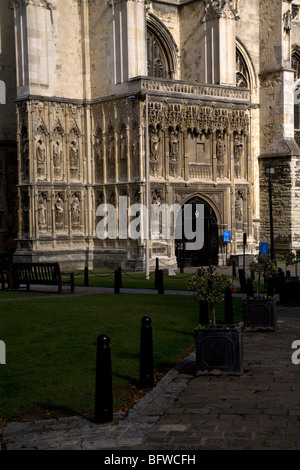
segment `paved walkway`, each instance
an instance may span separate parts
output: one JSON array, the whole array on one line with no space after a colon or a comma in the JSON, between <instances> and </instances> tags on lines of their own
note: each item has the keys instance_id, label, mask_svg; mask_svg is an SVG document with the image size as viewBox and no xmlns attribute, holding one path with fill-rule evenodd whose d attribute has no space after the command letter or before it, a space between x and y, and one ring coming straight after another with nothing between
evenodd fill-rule
<instances>
[{"instance_id":1,"label":"paved walkway","mask_svg":"<svg viewBox=\"0 0 300 470\"><path fill-rule=\"evenodd\" d=\"M280 307L278 309L278 330L274 332L243 332L244 354L244 372L242 376L194 376L195 366L195 359L193 354L172 370L125 416L115 414L113 423L95 424L89 419L81 416L26 423L10 423L3 431L1 439L2 450L28 449L39 450L130 450L160 451L233 450L300 450L300 365L294 365L292 361L292 344L294 340L300 340L300 307Z\"/></svg>"}]
</instances>

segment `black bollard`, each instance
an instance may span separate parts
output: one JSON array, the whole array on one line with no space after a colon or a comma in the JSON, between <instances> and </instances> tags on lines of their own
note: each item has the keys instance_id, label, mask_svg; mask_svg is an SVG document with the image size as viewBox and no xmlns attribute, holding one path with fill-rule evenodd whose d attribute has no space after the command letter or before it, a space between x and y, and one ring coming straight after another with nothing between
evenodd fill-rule
<instances>
[{"instance_id":1,"label":"black bollard","mask_svg":"<svg viewBox=\"0 0 300 470\"><path fill-rule=\"evenodd\" d=\"M118 269L119 283L119 287L122 288L122 270L120 266Z\"/></svg>"},{"instance_id":2,"label":"black bollard","mask_svg":"<svg viewBox=\"0 0 300 470\"><path fill-rule=\"evenodd\" d=\"M84 271L84 286L87 287L89 286L89 277L88 268L89 267L85 266Z\"/></svg>"},{"instance_id":3,"label":"black bollard","mask_svg":"<svg viewBox=\"0 0 300 470\"><path fill-rule=\"evenodd\" d=\"M95 405L95 422L98 423L108 422L113 420L113 405L112 382L111 356L110 343L110 339L108 335L102 334L97 339L96 373Z\"/></svg>"},{"instance_id":4,"label":"black bollard","mask_svg":"<svg viewBox=\"0 0 300 470\"><path fill-rule=\"evenodd\" d=\"M275 283L273 279L268 279L267 282L267 296L269 297L273 297L274 295L274 285Z\"/></svg>"},{"instance_id":5,"label":"black bollard","mask_svg":"<svg viewBox=\"0 0 300 470\"><path fill-rule=\"evenodd\" d=\"M204 301L205 300L200 300L199 303L199 321L200 325L208 325L209 323L209 309L208 302Z\"/></svg>"},{"instance_id":6,"label":"black bollard","mask_svg":"<svg viewBox=\"0 0 300 470\"><path fill-rule=\"evenodd\" d=\"M245 271L242 269L240 269L238 270L240 283L241 287L241 291L242 293L246 293L246 282Z\"/></svg>"},{"instance_id":7,"label":"black bollard","mask_svg":"<svg viewBox=\"0 0 300 470\"><path fill-rule=\"evenodd\" d=\"M227 287L225 290L224 307L225 324L229 325L230 324L234 324L234 317L233 308L232 293L231 288Z\"/></svg>"},{"instance_id":8,"label":"black bollard","mask_svg":"<svg viewBox=\"0 0 300 470\"><path fill-rule=\"evenodd\" d=\"M117 270L115 270L114 279L114 292L115 294L119 294L120 292L120 288L119 271Z\"/></svg>"},{"instance_id":9,"label":"black bollard","mask_svg":"<svg viewBox=\"0 0 300 470\"><path fill-rule=\"evenodd\" d=\"M247 298L253 298L254 296L254 292L253 283L251 278L249 278L247 279L246 290L246 294Z\"/></svg>"},{"instance_id":10,"label":"black bollard","mask_svg":"<svg viewBox=\"0 0 300 470\"><path fill-rule=\"evenodd\" d=\"M236 276L236 263L233 259L232 266L232 277L235 278Z\"/></svg>"},{"instance_id":11,"label":"black bollard","mask_svg":"<svg viewBox=\"0 0 300 470\"><path fill-rule=\"evenodd\" d=\"M156 262L155 275L155 283L154 288L157 289L158 289L159 283L159 262L158 258L156 258Z\"/></svg>"},{"instance_id":12,"label":"black bollard","mask_svg":"<svg viewBox=\"0 0 300 470\"><path fill-rule=\"evenodd\" d=\"M163 270L158 270L158 284L157 288L158 290L158 294L164 294L164 281Z\"/></svg>"},{"instance_id":13,"label":"black bollard","mask_svg":"<svg viewBox=\"0 0 300 470\"><path fill-rule=\"evenodd\" d=\"M140 388L150 388L154 386L154 377L153 354L153 346L152 333L151 320L149 316L144 316L141 320L140 345L140 363L139 380L139 384Z\"/></svg>"}]
</instances>

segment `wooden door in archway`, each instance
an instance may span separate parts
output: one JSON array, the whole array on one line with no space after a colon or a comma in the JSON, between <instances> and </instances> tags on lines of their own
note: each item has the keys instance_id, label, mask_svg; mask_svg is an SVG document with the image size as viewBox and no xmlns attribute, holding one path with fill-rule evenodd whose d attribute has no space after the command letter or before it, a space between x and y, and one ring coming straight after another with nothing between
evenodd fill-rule
<instances>
[{"instance_id":1,"label":"wooden door in archway","mask_svg":"<svg viewBox=\"0 0 300 470\"><path fill-rule=\"evenodd\" d=\"M185 215L184 206L182 208L181 220L182 226L182 238L176 240L176 253L178 266L182 265L186 267L194 267L201 266L218 265L218 261L219 243L217 218L213 209L208 202L197 196L187 201L185 205L191 204L192 208L192 221L185 221ZM187 244L193 240L187 240L184 234L184 227L185 223L190 223L195 232L196 220L198 215L197 204L202 204L204 207L204 240L203 247L198 250L190 250L186 249Z\"/></svg>"}]
</instances>

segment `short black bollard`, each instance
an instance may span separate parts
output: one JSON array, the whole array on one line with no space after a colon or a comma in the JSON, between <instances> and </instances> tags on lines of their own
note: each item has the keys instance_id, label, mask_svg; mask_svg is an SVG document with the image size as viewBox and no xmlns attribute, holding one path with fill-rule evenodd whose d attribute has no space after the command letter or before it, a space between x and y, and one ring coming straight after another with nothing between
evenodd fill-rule
<instances>
[{"instance_id":1,"label":"short black bollard","mask_svg":"<svg viewBox=\"0 0 300 470\"><path fill-rule=\"evenodd\" d=\"M87 287L89 286L89 277L88 268L89 267L85 266L84 271L84 286Z\"/></svg>"},{"instance_id":2,"label":"short black bollard","mask_svg":"<svg viewBox=\"0 0 300 470\"><path fill-rule=\"evenodd\" d=\"M208 302L204 301L205 300L200 300L199 303L199 323L202 325L208 325L209 323L209 309Z\"/></svg>"},{"instance_id":3,"label":"short black bollard","mask_svg":"<svg viewBox=\"0 0 300 470\"><path fill-rule=\"evenodd\" d=\"M233 259L232 266L232 277L235 278L236 276L236 263Z\"/></svg>"},{"instance_id":4,"label":"short black bollard","mask_svg":"<svg viewBox=\"0 0 300 470\"><path fill-rule=\"evenodd\" d=\"M151 320L149 316L144 316L141 320L140 343L140 359L139 380L139 384L140 388L150 388L154 386L154 377L153 354L153 344L152 333Z\"/></svg>"},{"instance_id":5,"label":"short black bollard","mask_svg":"<svg viewBox=\"0 0 300 470\"><path fill-rule=\"evenodd\" d=\"M274 295L274 289L275 283L273 279L268 279L267 282L267 296L269 297L273 297Z\"/></svg>"},{"instance_id":6,"label":"short black bollard","mask_svg":"<svg viewBox=\"0 0 300 470\"><path fill-rule=\"evenodd\" d=\"M156 260L155 275L155 279L154 288L157 289L158 289L159 283L159 260L157 257Z\"/></svg>"},{"instance_id":7,"label":"short black bollard","mask_svg":"<svg viewBox=\"0 0 300 470\"><path fill-rule=\"evenodd\" d=\"M114 277L114 292L115 294L119 294L120 292L120 286L119 271L117 270L115 270Z\"/></svg>"},{"instance_id":8,"label":"short black bollard","mask_svg":"<svg viewBox=\"0 0 300 470\"><path fill-rule=\"evenodd\" d=\"M111 356L110 341L109 335L103 334L97 337L96 373L95 403L95 422L98 423L108 422L113 420L113 405L112 382Z\"/></svg>"},{"instance_id":9,"label":"short black bollard","mask_svg":"<svg viewBox=\"0 0 300 470\"><path fill-rule=\"evenodd\" d=\"M230 325L234 324L234 317L233 308L232 293L231 288L227 287L225 290L224 307L225 324Z\"/></svg>"},{"instance_id":10,"label":"short black bollard","mask_svg":"<svg viewBox=\"0 0 300 470\"><path fill-rule=\"evenodd\" d=\"M246 294L247 298L253 298L254 296L254 292L253 283L251 278L248 278L247 281L246 290Z\"/></svg>"},{"instance_id":11,"label":"short black bollard","mask_svg":"<svg viewBox=\"0 0 300 470\"><path fill-rule=\"evenodd\" d=\"M122 270L120 266L118 269L119 283L119 287L122 288Z\"/></svg>"},{"instance_id":12,"label":"short black bollard","mask_svg":"<svg viewBox=\"0 0 300 470\"><path fill-rule=\"evenodd\" d=\"M240 269L238 270L240 283L241 287L241 291L242 293L246 293L246 280L245 271L242 269Z\"/></svg>"},{"instance_id":13,"label":"short black bollard","mask_svg":"<svg viewBox=\"0 0 300 470\"><path fill-rule=\"evenodd\" d=\"M164 294L164 279L163 270L158 270L158 283L157 287L158 291L158 294Z\"/></svg>"}]
</instances>

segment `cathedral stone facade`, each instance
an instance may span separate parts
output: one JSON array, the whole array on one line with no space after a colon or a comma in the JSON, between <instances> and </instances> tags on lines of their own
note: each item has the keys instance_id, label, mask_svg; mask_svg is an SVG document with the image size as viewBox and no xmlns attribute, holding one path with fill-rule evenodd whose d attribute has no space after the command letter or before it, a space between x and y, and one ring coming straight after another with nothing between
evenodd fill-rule
<instances>
[{"instance_id":1,"label":"cathedral stone facade","mask_svg":"<svg viewBox=\"0 0 300 470\"><path fill-rule=\"evenodd\" d=\"M272 183L275 251L277 256L288 250L300 248L300 124L299 101L300 65L300 0L51 0L1 0L0 9L0 253L22 261L57 261L67 267L113 267L121 264L143 268L147 260L153 267L157 257L171 267L183 258L186 266L223 264L245 252L250 255L257 253L260 242L270 242L269 188L265 168L270 162L274 168ZM175 238L175 220L168 238L162 236L163 222L161 218L156 237L124 237L118 220L125 209L121 204L122 196L126 196L128 205L192 205L192 223L197 216L197 203L204 206L204 246L199 250L185 250L186 238ZM102 216L96 209L107 203L116 208L117 220L115 237L98 237L97 228ZM230 242L223 242L224 231L230 232ZM134 219L128 212L128 223Z\"/></svg>"}]
</instances>

